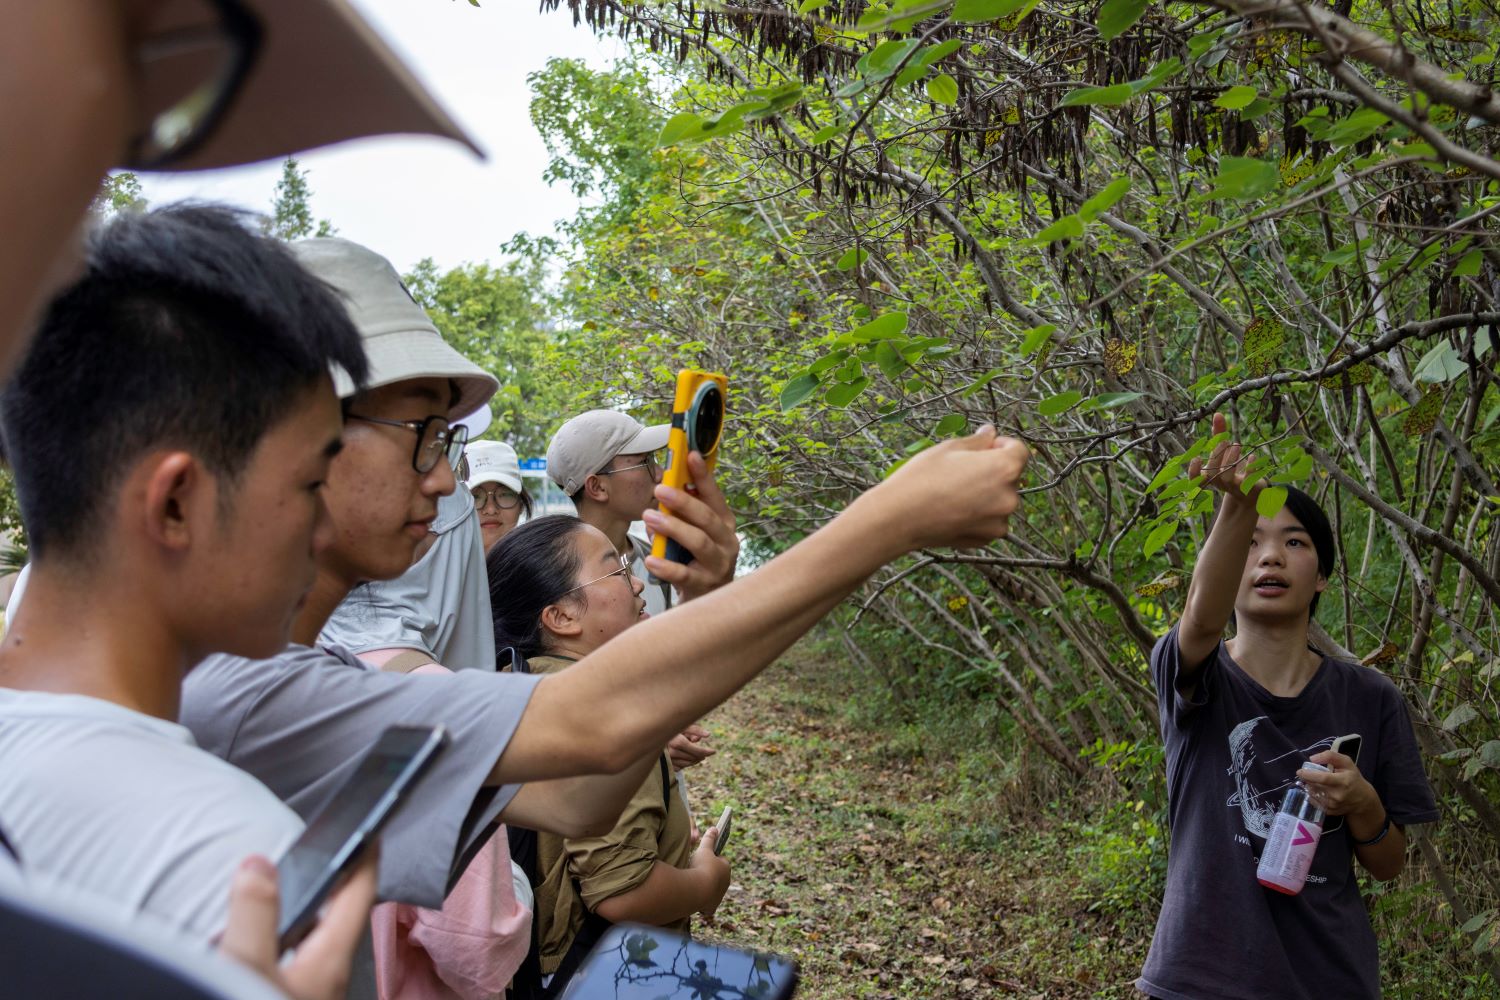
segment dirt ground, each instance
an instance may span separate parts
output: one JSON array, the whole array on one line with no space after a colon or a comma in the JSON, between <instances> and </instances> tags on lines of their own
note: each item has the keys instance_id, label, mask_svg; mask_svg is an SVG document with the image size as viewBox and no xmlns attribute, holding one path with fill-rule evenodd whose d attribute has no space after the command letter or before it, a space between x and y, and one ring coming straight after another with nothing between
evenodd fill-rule
<instances>
[{"instance_id":1,"label":"dirt ground","mask_svg":"<svg viewBox=\"0 0 1500 1000\"><path fill-rule=\"evenodd\" d=\"M733 883L712 927L698 923L697 936L795 956L801 967L803 998L1013 998L1138 997L1131 985L1141 963L1140 927L1122 931L1083 907L1050 840L971 813L954 804L955 777L941 755L913 754L886 734L863 730L849 721L847 695L818 671L816 658L800 647L706 721L720 753L688 774L699 822L731 803L736 809L735 829L726 854L734 865Z\"/></svg>"}]
</instances>

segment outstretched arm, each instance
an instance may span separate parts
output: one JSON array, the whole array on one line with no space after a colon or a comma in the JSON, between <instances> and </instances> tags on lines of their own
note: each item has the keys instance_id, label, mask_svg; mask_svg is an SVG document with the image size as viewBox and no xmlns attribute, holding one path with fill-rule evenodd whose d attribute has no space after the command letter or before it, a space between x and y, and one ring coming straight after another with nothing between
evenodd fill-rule
<instances>
[{"instance_id":1,"label":"outstretched arm","mask_svg":"<svg viewBox=\"0 0 1500 1000\"><path fill-rule=\"evenodd\" d=\"M1204 484L1221 492L1220 507L1208 538L1194 568L1183 614L1178 627L1179 675L1182 679L1196 672L1216 649L1232 614L1247 555L1258 519L1256 504L1262 484L1257 481L1247 493L1242 487L1249 476L1254 456L1243 456L1240 443L1225 441L1214 448L1208 460L1194 459L1189 465L1189 478L1203 477ZM1214 415L1212 426L1214 436L1226 433L1228 423L1222 414Z\"/></svg>"},{"instance_id":2,"label":"outstretched arm","mask_svg":"<svg viewBox=\"0 0 1500 1000\"><path fill-rule=\"evenodd\" d=\"M977 546L1004 535L1018 502L1017 485L1029 454L1024 445L986 428L969 437L946 442L920 453L889 479L868 491L825 527L753 573L656 618L636 625L565 671L542 678L495 771L507 783L624 769L665 745L669 738L743 686L879 567L902 554L924 547ZM700 484L699 497L711 507L724 501L709 479ZM675 537L675 518L667 518L659 529Z\"/></svg>"}]
</instances>

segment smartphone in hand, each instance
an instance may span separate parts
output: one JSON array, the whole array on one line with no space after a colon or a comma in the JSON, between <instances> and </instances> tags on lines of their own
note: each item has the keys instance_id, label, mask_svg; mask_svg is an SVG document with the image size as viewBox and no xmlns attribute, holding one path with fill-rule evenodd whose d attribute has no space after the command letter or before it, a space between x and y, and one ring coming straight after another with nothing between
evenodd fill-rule
<instances>
[{"instance_id":1,"label":"smartphone in hand","mask_svg":"<svg viewBox=\"0 0 1500 1000\"><path fill-rule=\"evenodd\" d=\"M726 806L721 813L713 828L717 833L714 848L715 855L722 855L724 849L732 831L733 810L731 806Z\"/></svg>"},{"instance_id":2,"label":"smartphone in hand","mask_svg":"<svg viewBox=\"0 0 1500 1000\"><path fill-rule=\"evenodd\" d=\"M687 469L687 459L690 451L698 451L703 457L710 473L714 469L725 416L728 380L725 375L685 369L680 371L677 379L668 445L668 455L663 472L663 484L691 492L694 487ZM674 540L659 534L653 539L652 555L685 564L694 560L692 554ZM672 513L663 504L663 513Z\"/></svg>"},{"instance_id":3,"label":"smartphone in hand","mask_svg":"<svg viewBox=\"0 0 1500 1000\"><path fill-rule=\"evenodd\" d=\"M1362 745L1362 737L1358 734L1351 734L1333 739L1331 751L1343 754L1358 764L1360 750Z\"/></svg>"},{"instance_id":4,"label":"smartphone in hand","mask_svg":"<svg viewBox=\"0 0 1500 1000\"><path fill-rule=\"evenodd\" d=\"M396 726L385 730L350 777L310 822L277 864L280 894L279 941L282 952L295 946L317 923L317 915L328 895L373 840L448 741L444 726Z\"/></svg>"}]
</instances>

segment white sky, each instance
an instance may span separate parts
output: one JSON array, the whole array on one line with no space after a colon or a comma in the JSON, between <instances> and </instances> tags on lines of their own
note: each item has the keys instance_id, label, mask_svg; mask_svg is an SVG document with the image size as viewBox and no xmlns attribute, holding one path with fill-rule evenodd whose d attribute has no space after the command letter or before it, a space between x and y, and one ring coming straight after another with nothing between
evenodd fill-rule
<instances>
[{"instance_id":1,"label":"white sky","mask_svg":"<svg viewBox=\"0 0 1500 1000\"><path fill-rule=\"evenodd\" d=\"M500 257L498 246L519 231L541 236L554 232L556 221L572 217L578 202L565 186L550 187L541 179L549 156L530 122L527 77L553 56L579 58L601 68L624 52L614 39L597 40L585 25L574 28L565 4L557 13L538 14L535 0L483 0L479 9L462 0L353 0L489 156L483 163L457 144L426 137L364 139L297 157L309 176L314 217L331 219L340 234L384 254L402 271L428 255L445 267ZM154 205L187 198L218 200L265 213L270 208L282 164L272 163L226 170L174 175L141 175L144 196Z\"/></svg>"}]
</instances>

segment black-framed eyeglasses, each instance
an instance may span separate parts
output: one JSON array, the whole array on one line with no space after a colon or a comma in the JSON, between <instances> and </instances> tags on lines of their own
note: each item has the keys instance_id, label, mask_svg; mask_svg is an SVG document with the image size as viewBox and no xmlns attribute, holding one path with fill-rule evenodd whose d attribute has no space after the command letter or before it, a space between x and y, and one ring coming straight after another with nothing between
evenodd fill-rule
<instances>
[{"instance_id":1,"label":"black-framed eyeglasses","mask_svg":"<svg viewBox=\"0 0 1500 1000\"><path fill-rule=\"evenodd\" d=\"M442 458L446 457L450 465L456 467L463 454L463 450L468 438L468 428L464 425L451 425L446 417L434 415L419 421L415 420L406 421L378 418L349 413L346 418L375 424L403 428L415 432L418 437L411 464L417 473L425 474L433 469Z\"/></svg>"},{"instance_id":2,"label":"black-framed eyeglasses","mask_svg":"<svg viewBox=\"0 0 1500 1000\"><path fill-rule=\"evenodd\" d=\"M499 509L512 509L520 503L520 496L507 487L498 484L492 488L476 487L471 490L476 510L482 510L492 502Z\"/></svg>"},{"instance_id":3,"label":"black-framed eyeglasses","mask_svg":"<svg viewBox=\"0 0 1500 1000\"><path fill-rule=\"evenodd\" d=\"M623 554L618 557L620 562L620 568L609 573L574 587L562 593L558 597L562 597L612 577L623 576L628 580L631 572L632 558L630 554Z\"/></svg>"},{"instance_id":4,"label":"black-framed eyeglasses","mask_svg":"<svg viewBox=\"0 0 1500 1000\"><path fill-rule=\"evenodd\" d=\"M597 475L611 475L645 468L653 481L661 481L662 471L654 453L648 453L642 462L637 464L620 468L600 470Z\"/></svg>"},{"instance_id":5,"label":"black-framed eyeglasses","mask_svg":"<svg viewBox=\"0 0 1500 1000\"><path fill-rule=\"evenodd\" d=\"M213 23L147 25L131 55L139 70L144 118L139 131L130 138L121 166L133 169L156 169L192 153L202 146L222 122L258 58L265 34L259 18L239 0L198 0L215 14ZM181 7L167 6L166 10L173 13Z\"/></svg>"}]
</instances>

